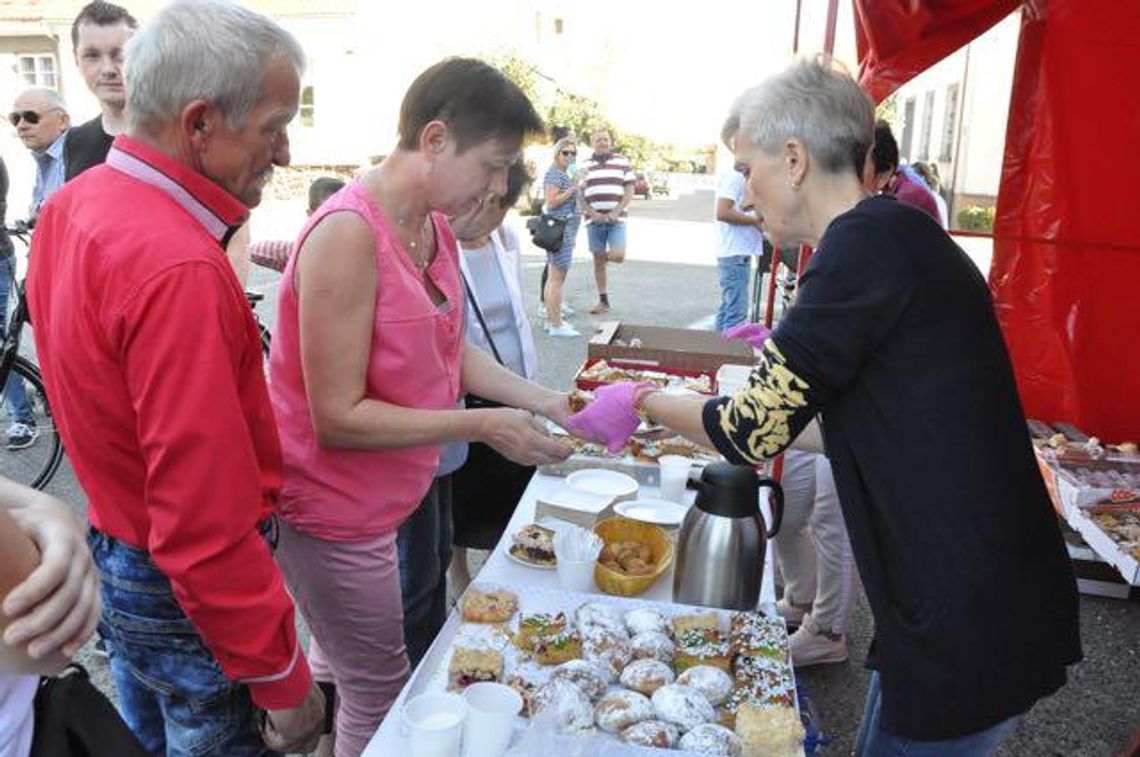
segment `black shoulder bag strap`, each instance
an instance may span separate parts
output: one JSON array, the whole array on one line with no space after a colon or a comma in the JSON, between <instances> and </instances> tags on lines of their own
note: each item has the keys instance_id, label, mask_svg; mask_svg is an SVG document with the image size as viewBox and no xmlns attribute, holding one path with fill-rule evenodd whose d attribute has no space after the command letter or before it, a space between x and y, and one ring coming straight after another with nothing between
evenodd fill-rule
<instances>
[{"instance_id":1,"label":"black shoulder bag strap","mask_svg":"<svg viewBox=\"0 0 1140 757\"><path fill-rule=\"evenodd\" d=\"M461 269L461 275L468 300L474 310L477 319L497 362L505 367L505 364L498 351L480 308L474 297L473 293L466 276Z\"/></svg>"}]
</instances>

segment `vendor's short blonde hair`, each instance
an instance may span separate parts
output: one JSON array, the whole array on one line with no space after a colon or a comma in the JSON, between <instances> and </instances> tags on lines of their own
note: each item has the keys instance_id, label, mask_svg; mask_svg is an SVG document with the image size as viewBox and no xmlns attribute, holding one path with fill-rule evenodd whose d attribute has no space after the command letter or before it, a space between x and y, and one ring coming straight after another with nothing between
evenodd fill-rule
<instances>
[{"instance_id":1,"label":"vendor's short blonde hair","mask_svg":"<svg viewBox=\"0 0 1140 757\"><path fill-rule=\"evenodd\" d=\"M851 171L861 179L867 153L874 141L874 110L871 100L847 72L829 58L821 56L811 60L797 61L784 71L745 91L735 101L722 129L722 140L731 148L733 139L743 138L768 153L775 153L790 137L802 140L815 161L827 172L836 173Z\"/></svg>"}]
</instances>

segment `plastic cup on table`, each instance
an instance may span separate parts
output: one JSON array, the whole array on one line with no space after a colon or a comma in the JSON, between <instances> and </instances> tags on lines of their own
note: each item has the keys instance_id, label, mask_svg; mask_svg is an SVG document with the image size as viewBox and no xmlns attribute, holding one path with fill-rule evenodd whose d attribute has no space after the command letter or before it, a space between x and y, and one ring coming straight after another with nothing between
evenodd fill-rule
<instances>
[{"instance_id":1,"label":"plastic cup on table","mask_svg":"<svg viewBox=\"0 0 1140 757\"><path fill-rule=\"evenodd\" d=\"M468 712L467 700L457 694L444 692L432 692L419 695L406 704L403 711L403 718L408 730L407 746L410 757L459 757L461 741Z\"/></svg>"},{"instance_id":2,"label":"plastic cup on table","mask_svg":"<svg viewBox=\"0 0 1140 757\"><path fill-rule=\"evenodd\" d=\"M561 586L569 591L582 592L589 592L593 589L596 560L582 561L574 561L559 559L556 568Z\"/></svg>"},{"instance_id":3,"label":"plastic cup on table","mask_svg":"<svg viewBox=\"0 0 1140 757\"><path fill-rule=\"evenodd\" d=\"M692 462L690 458L677 455L664 455L659 458L660 490L660 495L662 499L684 504L684 498L685 490L691 468Z\"/></svg>"},{"instance_id":4,"label":"plastic cup on table","mask_svg":"<svg viewBox=\"0 0 1140 757\"><path fill-rule=\"evenodd\" d=\"M567 590L581 592L591 591L594 584L594 573L597 560L604 543L598 535L580 527L568 525L557 530L553 538L553 543L556 559L556 568L560 583Z\"/></svg>"},{"instance_id":5,"label":"plastic cup on table","mask_svg":"<svg viewBox=\"0 0 1140 757\"><path fill-rule=\"evenodd\" d=\"M519 693L510 687L499 683L481 682L468 686L463 695L468 707L468 714L464 728L462 757L502 757L508 748L515 730L516 718L524 703Z\"/></svg>"}]
</instances>

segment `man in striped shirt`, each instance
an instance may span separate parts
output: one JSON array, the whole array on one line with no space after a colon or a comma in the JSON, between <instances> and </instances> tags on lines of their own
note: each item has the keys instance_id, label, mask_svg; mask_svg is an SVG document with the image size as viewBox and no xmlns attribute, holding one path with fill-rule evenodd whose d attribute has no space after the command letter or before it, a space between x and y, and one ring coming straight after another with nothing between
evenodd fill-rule
<instances>
[{"instance_id":1,"label":"man in striped shirt","mask_svg":"<svg viewBox=\"0 0 1140 757\"><path fill-rule=\"evenodd\" d=\"M587 223L590 250L593 256L595 278L600 300L589 312L593 314L604 314L610 310L607 288L607 275L606 266L608 262L620 263L624 261L626 249L626 226L624 220L627 207L633 196L634 174L627 158L612 152L612 142L609 132L599 128L591 134L592 157L585 162L586 179L582 184L582 202Z\"/></svg>"}]
</instances>

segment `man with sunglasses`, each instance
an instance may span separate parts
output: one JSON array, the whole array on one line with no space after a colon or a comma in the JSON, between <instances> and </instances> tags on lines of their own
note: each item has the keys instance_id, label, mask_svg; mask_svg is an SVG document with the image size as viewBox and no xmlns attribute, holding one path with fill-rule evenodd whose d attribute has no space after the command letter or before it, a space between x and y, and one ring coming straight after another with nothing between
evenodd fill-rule
<instances>
[{"instance_id":1,"label":"man with sunglasses","mask_svg":"<svg viewBox=\"0 0 1140 757\"><path fill-rule=\"evenodd\" d=\"M53 90L38 87L26 90L16 98L9 118L23 144L31 151L37 165L37 173L29 215L34 218L43 204L65 182L64 152L66 136L71 123L61 96Z\"/></svg>"},{"instance_id":2,"label":"man with sunglasses","mask_svg":"<svg viewBox=\"0 0 1140 757\"><path fill-rule=\"evenodd\" d=\"M99 102L101 114L71 130L66 141L65 158L66 181L71 180L87 169L104 162L115 136L125 131L127 123L125 111L126 99L123 75L124 48L138 27L136 19L122 6L100 0L86 4L73 21L71 35L76 63L88 88Z\"/></svg>"},{"instance_id":3,"label":"man with sunglasses","mask_svg":"<svg viewBox=\"0 0 1140 757\"><path fill-rule=\"evenodd\" d=\"M16 99L8 119L15 128L20 139L31 151L36 163L36 177L28 218L34 219L45 201L65 182L64 149L70 121L62 99L57 92L44 88L31 88L20 94ZM10 414L11 423L7 431L7 448L13 451L30 447L38 437L38 431L23 381L12 375L3 390L4 403ZM14 278L15 259L9 254L0 258L0 327L6 326L8 299Z\"/></svg>"}]
</instances>

